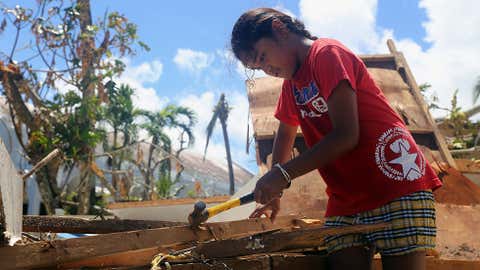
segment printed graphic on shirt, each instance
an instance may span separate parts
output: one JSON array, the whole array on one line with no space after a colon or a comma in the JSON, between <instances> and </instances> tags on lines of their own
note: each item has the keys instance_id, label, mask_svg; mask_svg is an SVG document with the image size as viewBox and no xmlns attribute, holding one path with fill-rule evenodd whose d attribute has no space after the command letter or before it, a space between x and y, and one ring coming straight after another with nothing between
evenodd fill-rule
<instances>
[{"instance_id":1,"label":"printed graphic on shirt","mask_svg":"<svg viewBox=\"0 0 480 270\"><path fill-rule=\"evenodd\" d=\"M422 154L416 150L416 147L412 146L408 140L409 134L403 128L396 127L388 130L380 136L376 145L375 156L376 163L380 170L388 177L395 180L404 180L413 181L422 177L425 173L425 161Z\"/></svg>"},{"instance_id":2,"label":"printed graphic on shirt","mask_svg":"<svg viewBox=\"0 0 480 270\"><path fill-rule=\"evenodd\" d=\"M328 112L328 107L326 102L324 98L319 95L319 91L314 82L311 82L308 87L304 87L299 90L294 85L293 90L296 104L299 108L300 112L302 118L309 117L309 118L320 117L324 115L324 114Z\"/></svg>"},{"instance_id":3,"label":"printed graphic on shirt","mask_svg":"<svg viewBox=\"0 0 480 270\"><path fill-rule=\"evenodd\" d=\"M306 87L301 88L303 89L297 89L294 85L293 89L295 100L297 105L304 105L306 104L319 94L319 91L313 81Z\"/></svg>"}]
</instances>

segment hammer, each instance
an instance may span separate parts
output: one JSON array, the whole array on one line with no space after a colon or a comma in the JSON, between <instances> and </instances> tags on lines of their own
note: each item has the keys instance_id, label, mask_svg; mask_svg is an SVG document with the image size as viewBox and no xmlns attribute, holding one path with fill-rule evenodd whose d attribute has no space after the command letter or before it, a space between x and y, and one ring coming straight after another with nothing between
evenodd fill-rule
<instances>
[{"instance_id":1,"label":"hammer","mask_svg":"<svg viewBox=\"0 0 480 270\"><path fill-rule=\"evenodd\" d=\"M214 206L207 208L205 202L199 201L195 203L193 212L189 214L188 219L190 225L194 228L198 227L199 224L206 221L207 219L216 215L222 212L238 206L246 204L254 201L254 192L243 196L239 198L232 199Z\"/></svg>"}]
</instances>

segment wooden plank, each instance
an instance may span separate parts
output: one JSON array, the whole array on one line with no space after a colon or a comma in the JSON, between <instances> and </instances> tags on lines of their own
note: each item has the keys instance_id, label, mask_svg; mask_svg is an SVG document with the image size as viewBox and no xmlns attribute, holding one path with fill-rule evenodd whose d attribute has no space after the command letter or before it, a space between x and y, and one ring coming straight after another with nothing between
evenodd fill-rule
<instances>
[{"instance_id":1,"label":"wooden plank","mask_svg":"<svg viewBox=\"0 0 480 270\"><path fill-rule=\"evenodd\" d=\"M210 230L206 229L194 230L187 226L181 226L179 227L161 228L148 230L124 232L100 235L73 239L59 240L29 244L22 246L6 247L0 248L0 269L51 267L63 263L79 260L86 258L155 247L167 247L191 243L197 241L204 241L213 239L214 237ZM229 222L223 222L206 224L209 227L222 226L231 237L293 226L293 221L299 217L296 216L278 217L276 221L273 225L269 219L261 218L244 220Z\"/></svg>"},{"instance_id":2,"label":"wooden plank","mask_svg":"<svg viewBox=\"0 0 480 270\"><path fill-rule=\"evenodd\" d=\"M260 254L224 259L218 259L214 262L209 262L215 266L209 266L198 262L192 263L172 263L172 270L196 269L226 269L219 266L224 262L227 266L237 270L248 269L269 269L273 270L294 269L316 269L320 270L327 269L326 255L320 252L306 254L289 252L287 253L280 253ZM162 249L150 249L148 254L146 250L129 252L120 254L114 254L117 256L107 256L108 259L98 260L106 257L97 257L95 263L92 259L61 265L56 269L75 269L83 267L89 267L93 268L97 267L122 267L122 269L150 269L150 263L152 259ZM468 270L480 270L480 261L473 261L435 258L428 255L427 260L427 270L449 270L453 269ZM381 270L381 258L377 255L374 259L374 270Z\"/></svg>"},{"instance_id":3,"label":"wooden plank","mask_svg":"<svg viewBox=\"0 0 480 270\"><path fill-rule=\"evenodd\" d=\"M373 55L358 55L361 60L366 63L371 62L390 62L394 60L394 59L393 55L389 54L377 54Z\"/></svg>"},{"instance_id":4,"label":"wooden plank","mask_svg":"<svg viewBox=\"0 0 480 270\"><path fill-rule=\"evenodd\" d=\"M324 221L320 219L299 219L295 220L295 225L299 226L301 228L305 228L310 227L313 225L319 225L324 223Z\"/></svg>"},{"instance_id":5,"label":"wooden plank","mask_svg":"<svg viewBox=\"0 0 480 270\"><path fill-rule=\"evenodd\" d=\"M21 218L23 198L23 188L24 184L17 171L10 157L10 155L4 143L0 137L0 189L2 193L1 197L3 213L1 216L3 225L0 226L2 235L5 235L9 240L9 244L13 244L17 241L21 239Z\"/></svg>"},{"instance_id":6,"label":"wooden plank","mask_svg":"<svg viewBox=\"0 0 480 270\"><path fill-rule=\"evenodd\" d=\"M91 257L71 262L64 263L57 265L57 269L76 269L87 268L110 267L115 268L120 267L124 267L145 266L150 265L151 261L157 254L162 253L168 254L171 250L161 247L155 247L153 248L143 249L117 253L103 256ZM177 246L174 248L182 249L182 246Z\"/></svg>"},{"instance_id":7,"label":"wooden plank","mask_svg":"<svg viewBox=\"0 0 480 270\"><path fill-rule=\"evenodd\" d=\"M195 253L209 258L215 258L230 257L246 255L257 253L266 253L287 250L317 247L323 245L323 238L328 235L355 233L375 230L387 227L386 222L381 224L348 226L336 228L325 228L321 226L287 232L280 232L255 235L239 239L233 239L217 241L213 241L199 244L194 250Z\"/></svg>"},{"instance_id":8,"label":"wooden plank","mask_svg":"<svg viewBox=\"0 0 480 270\"><path fill-rule=\"evenodd\" d=\"M455 161L457 165L458 170L463 173L480 173L480 162L476 161L473 161L469 159L455 159Z\"/></svg>"},{"instance_id":9,"label":"wooden plank","mask_svg":"<svg viewBox=\"0 0 480 270\"><path fill-rule=\"evenodd\" d=\"M428 120L433 129L438 147L445 161L452 167L456 168L456 164L454 160L449 151L444 138L435 123L421 94L419 88L404 56L403 53L397 51L392 39L390 39L386 42L391 53L395 56L395 60L398 66L399 72L405 76L406 82L410 87L412 94Z\"/></svg>"},{"instance_id":10,"label":"wooden plank","mask_svg":"<svg viewBox=\"0 0 480 270\"><path fill-rule=\"evenodd\" d=\"M127 220L112 219L102 220L94 220L76 217L56 216L23 216L23 231L30 232L77 233L84 233L101 234L119 232L141 230L186 225L185 223L179 222L161 221Z\"/></svg>"}]
</instances>

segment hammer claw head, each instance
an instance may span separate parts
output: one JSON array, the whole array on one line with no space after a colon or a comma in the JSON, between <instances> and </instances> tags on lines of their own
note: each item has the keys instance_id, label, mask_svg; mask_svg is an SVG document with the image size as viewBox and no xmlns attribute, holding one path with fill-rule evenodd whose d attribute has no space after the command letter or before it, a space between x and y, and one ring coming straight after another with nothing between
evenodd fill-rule
<instances>
[{"instance_id":1,"label":"hammer claw head","mask_svg":"<svg viewBox=\"0 0 480 270\"><path fill-rule=\"evenodd\" d=\"M198 227L199 224L207 220L208 218L208 213L206 210L206 206L205 202L201 201L199 201L195 203L193 212L189 214L188 219L190 225L194 228Z\"/></svg>"}]
</instances>

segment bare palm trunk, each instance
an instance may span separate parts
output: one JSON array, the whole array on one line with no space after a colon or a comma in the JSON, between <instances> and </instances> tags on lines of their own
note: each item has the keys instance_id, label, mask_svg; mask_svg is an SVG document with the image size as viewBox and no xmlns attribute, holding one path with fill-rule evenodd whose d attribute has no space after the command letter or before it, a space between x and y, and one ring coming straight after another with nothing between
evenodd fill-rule
<instances>
[{"instance_id":1,"label":"bare palm trunk","mask_svg":"<svg viewBox=\"0 0 480 270\"><path fill-rule=\"evenodd\" d=\"M222 119L224 118L220 118L223 134L225 146L227 158L228 169L230 186L229 191L230 195L233 195L235 190L234 174L230 150L229 141L227 130L226 121Z\"/></svg>"}]
</instances>

